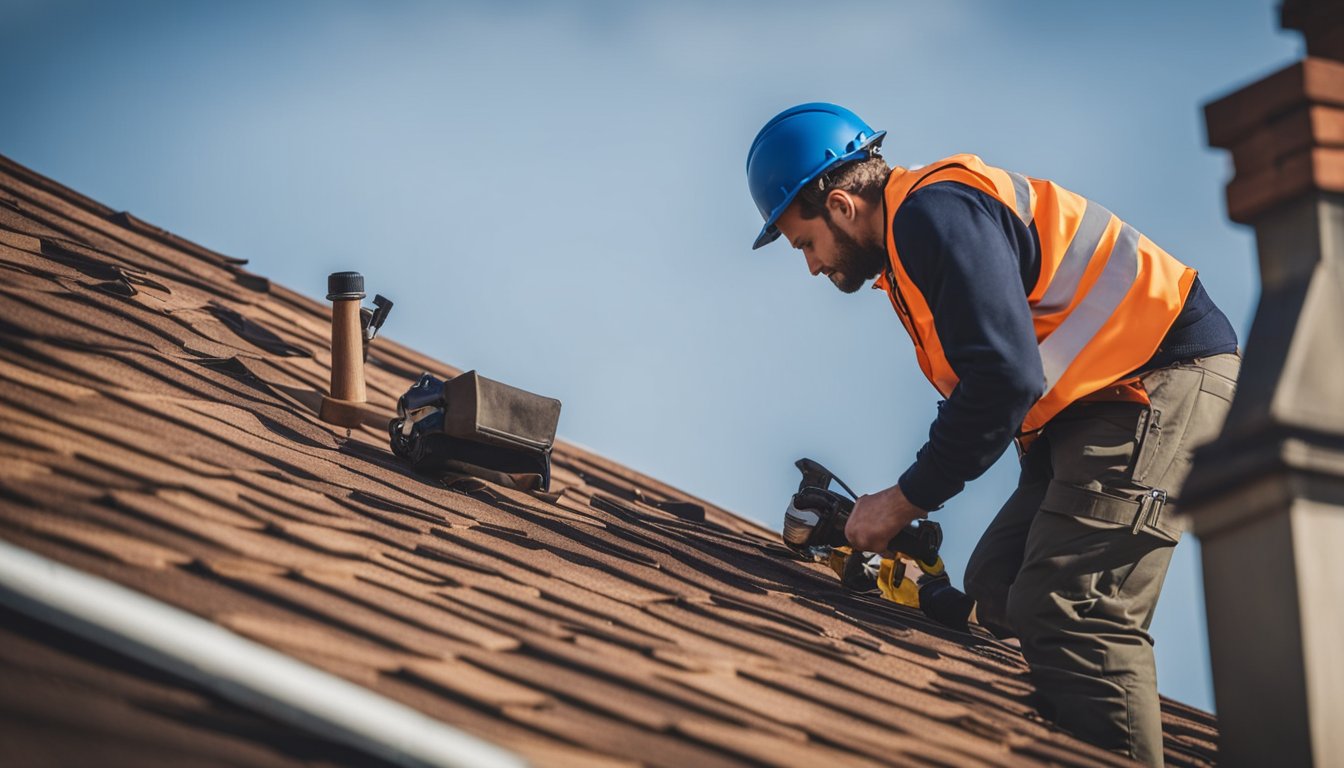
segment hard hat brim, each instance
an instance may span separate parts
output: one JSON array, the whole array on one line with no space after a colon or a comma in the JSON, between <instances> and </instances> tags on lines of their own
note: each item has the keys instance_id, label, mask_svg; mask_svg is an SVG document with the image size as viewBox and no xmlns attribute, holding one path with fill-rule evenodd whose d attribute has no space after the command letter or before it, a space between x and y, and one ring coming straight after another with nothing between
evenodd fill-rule
<instances>
[{"instance_id":1,"label":"hard hat brim","mask_svg":"<svg viewBox=\"0 0 1344 768\"><path fill-rule=\"evenodd\" d=\"M773 222L765 224L752 246L752 250L758 249L774 241L780 236L780 232Z\"/></svg>"}]
</instances>

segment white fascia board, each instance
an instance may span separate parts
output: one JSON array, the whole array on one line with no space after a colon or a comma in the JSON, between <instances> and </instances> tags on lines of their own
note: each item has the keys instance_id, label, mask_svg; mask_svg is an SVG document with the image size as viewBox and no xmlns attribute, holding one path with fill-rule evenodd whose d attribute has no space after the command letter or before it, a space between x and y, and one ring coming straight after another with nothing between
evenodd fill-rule
<instances>
[{"instance_id":1,"label":"white fascia board","mask_svg":"<svg viewBox=\"0 0 1344 768\"><path fill-rule=\"evenodd\" d=\"M413 709L240 636L206 620L96 576L82 572L0 540L0 602L27 615L189 681L243 707L398 765L486 768L520 768L526 764L519 756L439 722Z\"/></svg>"}]
</instances>

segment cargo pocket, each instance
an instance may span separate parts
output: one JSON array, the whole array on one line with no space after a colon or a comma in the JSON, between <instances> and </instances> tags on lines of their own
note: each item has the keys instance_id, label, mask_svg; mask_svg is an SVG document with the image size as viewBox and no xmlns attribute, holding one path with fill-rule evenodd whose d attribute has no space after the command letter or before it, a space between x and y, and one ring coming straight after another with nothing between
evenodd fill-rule
<instances>
[{"instance_id":1,"label":"cargo pocket","mask_svg":"<svg viewBox=\"0 0 1344 768\"><path fill-rule=\"evenodd\" d=\"M1230 404L1236 393L1236 382L1228 377L1211 370L1204 370L1200 388L1202 392L1212 395Z\"/></svg>"},{"instance_id":2,"label":"cargo pocket","mask_svg":"<svg viewBox=\"0 0 1344 768\"><path fill-rule=\"evenodd\" d=\"M1062 580L1074 590L1068 596L1081 618L1114 611L1114 600L1121 598L1127 582L1144 556L1154 550L1175 547L1181 531L1163 517L1165 499L1153 496L1151 490L1098 490L1052 481L1042 502L1040 518L1057 520L1050 527L1070 526L1074 533L1070 539L1068 556L1061 558L1061 570L1075 571L1074 578Z\"/></svg>"},{"instance_id":3,"label":"cargo pocket","mask_svg":"<svg viewBox=\"0 0 1344 768\"><path fill-rule=\"evenodd\" d=\"M1134 455L1130 466L1129 479L1140 484L1149 474L1157 457L1161 452L1163 440L1162 410L1149 406L1140 417L1136 430Z\"/></svg>"},{"instance_id":4,"label":"cargo pocket","mask_svg":"<svg viewBox=\"0 0 1344 768\"><path fill-rule=\"evenodd\" d=\"M1180 538L1181 528L1172 519L1167 506L1166 492L1161 489L1139 487L1118 489L1108 488L1097 490L1052 480L1048 487L1041 505L1041 511L1104 523L1117 529L1125 529L1132 535L1146 534L1156 536L1174 544Z\"/></svg>"},{"instance_id":5,"label":"cargo pocket","mask_svg":"<svg viewBox=\"0 0 1344 768\"><path fill-rule=\"evenodd\" d=\"M1142 380L1149 394L1151 402L1150 419L1137 452L1133 473L1130 479L1135 486L1143 488L1162 488L1174 494L1176 489L1165 483L1171 482L1170 471L1174 464L1180 464L1181 448L1187 438L1192 417L1197 410L1204 370L1189 364L1176 364L1145 375Z\"/></svg>"},{"instance_id":6,"label":"cargo pocket","mask_svg":"<svg viewBox=\"0 0 1344 768\"><path fill-rule=\"evenodd\" d=\"M1165 462L1166 466L1153 466L1151 474L1138 482L1166 487L1174 501L1178 499L1190 471L1194 451L1218 437L1221 432L1236 391L1235 381L1211 370L1199 369L1200 379L1188 412L1182 412L1183 419L1178 435L1170 435L1176 441Z\"/></svg>"}]
</instances>

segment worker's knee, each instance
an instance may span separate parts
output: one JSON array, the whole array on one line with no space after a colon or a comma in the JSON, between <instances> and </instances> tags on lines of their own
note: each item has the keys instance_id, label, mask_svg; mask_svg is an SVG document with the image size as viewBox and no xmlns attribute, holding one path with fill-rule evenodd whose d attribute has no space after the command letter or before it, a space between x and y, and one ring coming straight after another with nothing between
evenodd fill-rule
<instances>
[{"instance_id":1,"label":"worker's knee","mask_svg":"<svg viewBox=\"0 0 1344 768\"><path fill-rule=\"evenodd\" d=\"M1061 602L1068 603L1047 585L1037 582L1029 577L1016 580L1008 590L1004 600L1004 613L1016 635L1022 640L1024 653L1035 637L1054 632L1070 624L1070 612Z\"/></svg>"}]
</instances>

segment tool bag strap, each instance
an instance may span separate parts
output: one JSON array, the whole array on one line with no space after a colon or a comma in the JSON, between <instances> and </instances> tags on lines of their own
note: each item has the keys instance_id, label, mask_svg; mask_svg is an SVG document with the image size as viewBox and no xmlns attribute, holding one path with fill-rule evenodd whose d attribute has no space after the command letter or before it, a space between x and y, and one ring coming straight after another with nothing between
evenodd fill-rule
<instances>
[{"instance_id":1,"label":"tool bag strap","mask_svg":"<svg viewBox=\"0 0 1344 768\"><path fill-rule=\"evenodd\" d=\"M1131 491L1102 492L1051 480L1040 508L1045 511L1128 526L1135 535L1145 529L1151 529L1174 541L1179 539L1183 529L1166 503L1166 492L1161 489L1138 489Z\"/></svg>"}]
</instances>

